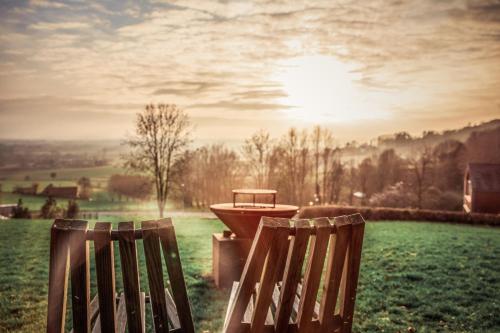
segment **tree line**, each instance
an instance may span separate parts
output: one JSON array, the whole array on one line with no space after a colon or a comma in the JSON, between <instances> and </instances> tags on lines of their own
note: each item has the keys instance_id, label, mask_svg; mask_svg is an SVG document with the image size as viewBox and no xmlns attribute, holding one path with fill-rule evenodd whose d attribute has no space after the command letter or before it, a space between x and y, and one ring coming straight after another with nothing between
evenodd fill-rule
<instances>
[{"instance_id":1,"label":"tree line","mask_svg":"<svg viewBox=\"0 0 500 333\"><path fill-rule=\"evenodd\" d=\"M292 128L280 138L273 139L268 132L261 131L246 140L240 151L231 149L222 145L205 146L192 150L186 150L176 164L176 174L173 195L187 206L206 207L213 203L231 201L231 189L242 187L269 188L278 189L278 202L300 205L319 205L326 204L363 205L461 210L463 177L467 162L469 158L467 143L451 140L445 141L434 147L424 147L406 156L398 154L395 149L388 149L365 158L359 162L342 158L342 149L335 143L333 134L328 128L316 127L309 131Z\"/></svg>"},{"instance_id":2,"label":"tree line","mask_svg":"<svg viewBox=\"0 0 500 333\"><path fill-rule=\"evenodd\" d=\"M375 149L360 161L342 155L350 146L340 147L337 143L333 132L325 127L317 126L309 130L292 128L280 137L274 138L268 132L261 130L245 140L241 148L233 149L221 144L206 145L198 148L190 148L190 123L186 113L174 105L147 105L144 112L138 115L137 126L137 136L128 141L133 152L128 155L128 167L152 177L160 208L168 196L183 203L185 207L206 207L214 203L231 201L231 190L240 187L269 188L278 190L278 202L299 205L347 204L461 210L463 177L467 161L490 162L492 155L483 153L489 142L498 140L500 130L471 135L465 143L455 140L447 140L433 146L424 145L403 154L392 148L379 151Z\"/></svg>"}]
</instances>

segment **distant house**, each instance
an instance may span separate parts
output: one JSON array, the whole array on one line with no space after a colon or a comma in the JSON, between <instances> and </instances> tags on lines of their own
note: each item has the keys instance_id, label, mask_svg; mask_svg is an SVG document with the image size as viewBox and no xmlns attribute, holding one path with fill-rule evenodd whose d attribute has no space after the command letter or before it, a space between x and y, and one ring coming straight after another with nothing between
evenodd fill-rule
<instances>
[{"instance_id":1,"label":"distant house","mask_svg":"<svg viewBox=\"0 0 500 333\"><path fill-rule=\"evenodd\" d=\"M26 195L36 195L38 190L38 184L34 183L29 187L21 187L17 186L13 189L12 193Z\"/></svg>"},{"instance_id":2,"label":"distant house","mask_svg":"<svg viewBox=\"0 0 500 333\"><path fill-rule=\"evenodd\" d=\"M50 184L39 194L43 196L58 198L77 199L78 197L78 187L76 186L57 187L51 184Z\"/></svg>"},{"instance_id":3,"label":"distant house","mask_svg":"<svg viewBox=\"0 0 500 333\"><path fill-rule=\"evenodd\" d=\"M0 216L8 217L12 215L13 211L14 207L15 209L17 205L15 204L1 204L0 207Z\"/></svg>"},{"instance_id":4,"label":"distant house","mask_svg":"<svg viewBox=\"0 0 500 333\"><path fill-rule=\"evenodd\" d=\"M500 213L500 164L478 163L470 163L467 168L464 181L464 203L463 207L466 212L481 213Z\"/></svg>"}]
</instances>

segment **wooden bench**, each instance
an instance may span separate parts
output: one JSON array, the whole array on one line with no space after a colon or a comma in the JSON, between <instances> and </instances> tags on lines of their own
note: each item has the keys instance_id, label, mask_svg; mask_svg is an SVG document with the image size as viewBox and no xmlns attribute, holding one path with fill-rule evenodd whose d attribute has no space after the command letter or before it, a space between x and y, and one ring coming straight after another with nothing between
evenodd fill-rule
<instances>
[{"instance_id":1,"label":"wooden bench","mask_svg":"<svg viewBox=\"0 0 500 333\"><path fill-rule=\"evenodd\" d=\"M120 222L117 230L112 230L112 223L100 222L96 223L94 229L90 230L87 221L75 220L57 220L53 223L51 231L47 332L52 333L65 332L65 321L68 280L68 272L71 282L72 332L124 332L127 325L130 333L145 332L145 313L146 303L151 304L152 320L155 332L194 332L193 322L177 245L174 229L170 218L157 221L146 221L141 223L141 229L134 229L134 222ZM138 261L136 244L138 239L142 239L149 285L150 295L146 296L140 289ZM118 241L124 290L118 295L115 290L114 241ZM89 246L90 241L94 241L97 293L90 302L90 279ZM165 283L162 266L161 251L162 249L170 281L171 294Z\"/></svg>"},{"instance_id":2,"label":"wooden bench","mask_svg":"<svg viewBox=\"0 0 500 333\"><path fill-rule=\"evenodd\" d=\"M247 332L351 332L360 264L365 222L359 213L354 215L337 217L331 221L327 218L317 218L312 221L312 227L308 220L292 220L277 218L262 218L240 280L234 283L225 319L224 333ZM308 255L303 279L302 268L307 253ZM318 295L319 290L324 291Z\"/></svg>"}]
</instances>

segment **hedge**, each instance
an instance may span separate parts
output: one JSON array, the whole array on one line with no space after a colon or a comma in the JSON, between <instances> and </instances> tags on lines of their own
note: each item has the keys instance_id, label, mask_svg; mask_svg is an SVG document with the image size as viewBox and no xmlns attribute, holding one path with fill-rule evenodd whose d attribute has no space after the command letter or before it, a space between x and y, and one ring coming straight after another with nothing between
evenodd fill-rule
<instances>
[{"instance_id":1,"label":"hedge","mask_svg":"<svg viewBox=\"0 0 500 333\"><path fill-rule=\"evenodd\" d=\"M453 211L435 210L390 208L382 207L370 207L340 206L333 205L329 206L307 206L300 209L298 216L300 218L331 217L359 213L367 220L378 220L419 221L438 222L496 226L500 226L500 214L490 214L474 213L470 214L462 212Z\"/></svg>"}]
</instances>

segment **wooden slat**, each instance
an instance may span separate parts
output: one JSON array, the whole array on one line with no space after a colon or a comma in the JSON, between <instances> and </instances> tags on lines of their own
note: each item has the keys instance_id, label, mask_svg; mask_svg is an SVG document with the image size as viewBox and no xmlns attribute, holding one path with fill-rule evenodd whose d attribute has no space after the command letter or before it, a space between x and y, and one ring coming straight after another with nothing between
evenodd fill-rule
<instances>
[{"instance_id":1,"label":"wooden slat","mask_svg":"<svg viewBox=\"0 0 500 333\"><path fill-rule=\"evenodd\" d=\"M285 260L288 246L288 238L290 225L288 219L278 218L268 218L275 223L275 230L271 248L267 256L256 298L255 306L251 323L251 332L262 332L267 319L267 324L273 324L272 316L268 316L270 305L272 301L272 295L275 285L278 280L279 267L281 266L278 263ZM264 216L263 220L268 219Z\"/></svg>"},{"instance_id":2,"label":"wooden slat","mask_svg":"<svg viewBox=\"0 0 500 333\"><path fill-rule=\"evenodd\" d=\"M168 319L172 329L180 329L181 327L179 318L175 303L168 289L165 289L166 301L167 307Z\"/></svg>"},{"instance_id":3,"label":"wooden slat","mask_svg":"<svg viewBox=\"0 0 500 333\"><path fill-rule=\"evenodd\" d=\"M142 331L145 332L146 328L146 318L145 314L146 306L145 307L146 300L146 296L144 292L140 292L140 310L142 322Z\"/></svg>"},{"instance_id":4,"label":"wooden slat","mask_svg":"<svg viewBox=\"0 0 500 333\"><path fill-rule=\"evenodd\" d=\"M95 320L99 313L99 304L98 295L96 294L90 303L90 319L91 321Z\"/></svg>"},{"instance_id":5,"label":"wooden slat","mask_svg":"<svg viewBox=\"0 0 500 333\"><path fill-rule=\"evenodd\" d=\"M321 279L321 275L326 255L327 247L332 226L330 224L328 218L316 218L312 221L316 229L316 235L312 238L302 291L300 299L299 309L297 317L298 330L302 332L307 332L311 326L316 299Z\"/></svg>"},{"instance_id":6,"label":"wooden slat","mask_svg":"<svg viewBox=\"0 0 500 333\"><path fill-rule=\"evenodd\" d=\"M344 271L343 282L344 291L343 298L340 309L340 316L342 319L342 327L341 331L344 333L351 332L355 303L360 265L365 223L360 214L347 216L352 226L351 237L346 259L346 263L347 267Z\"/></svg>"},{"instance_id":7,"label":"wooden slat","mask_svg":"<svg viewBox=\"0 0 500 333\"><path fill-rule=\"evenodd\" d=\"M300 298L302 294L302 285L300 282L297 287L297 292L295 301L294 306L294 310L298 313L300 301ZM315 319L319 318L320 303L316 301L314 304L314 306L312 318Z\"/></svg>"},{"instance_id":8,"label":"wooden slat","mask_svg":"<svg viewBox=\"0 0 500 333\"><path fill-rule=\"evenodd\" d=\"M90 303L90 323L94 323L94 327L92 329L92 333L99 333L101 332L101 328L99 312L99 305L98 294L96 294ZM73 333L73 329L69 332Z\"/></svg>"},{"instance_id":9,"label":"wooden slat","mask_svg":"<svg viewBox=\"0 0 500 333\"><path fill-rule=\"evenodd\" d=\"M67 233L68 223L63 220L55 220L51 229L50 252L49 275L48 307L47 316L47 333L59 333L64 332L66 303L67 297L67 288L69 261L68 232Z\"/></svg>"},{"instance_id":10,"label":"wooden slat","mask_svg":"<svg viewBox=\"0 0 500 333\"><path fill-rule=\"evenodd\" d=\"M171 219L169 218L158 221L158 232L163 251L168 273L174 301L175 302L182 330L186 333L194 333L194 327L191 310L189 302L182 268L178 248L175 232Z\"/></svg>"},{"instance_id":11,"label":"wooden slat","mask_svg":"<svg viewBox=\"0 0 500 333\"><path fill-rule=\"evenodd\" d=\"M148 276L153 321L155 332L160 333L168 333L168 319L166 301L165 290L163 278L162 265L158 229L156 221L144 221L142 224L142 228L144 251Z\"/></svg>"},{"instance_id":12,"label":"wooden slat","mask_svg":"<svg viewBox=\"0 0 500 333\"><path fill-rule=\"evenodd\" d=\"M224 326L224 332L231 333L238 332L240 326L243 319L244 314L258 278L262 271L263 265L273 239L274 235L275 224L269 220L262 218L257 231L240 279L240 283L235 298L235 300L229 310L229 317Z\"/></svg>"},{"instance_id":13,"label":"wooden slat","mask_svg":"<svg viewBox=\"0 0 500 333\"><path fill-rule=\"evenodd\" d=\"M247 326L249 331L250 329L251 323L253 315L255 302L255 293L252 293L251 297L246 307L242 322L243 323Z\"/></svg>"},{"instance_id":14,"label":"wooden slat","mask_svg":"<svg viewBox=\"0 0 500 333\"><path fill-rule=\"evenodd\" d=\"M121 222L119 225L119 244L122 273L124 290L126 302L125 301L126 306L128 329L130 333L143 333L143 323L142 312L140 306L141 299L136 247L134 236L134 226L133 222Z\"/></svg>"},{"instance_id":15,"label":"wooden slat","mask_svg":"<svg viewBox=\"0 0 500 333\"><path fill-rule=\"evenodd\" d=\"M118 303L116 315L117 331L117 333L124 333L126 329L127 319L125 302L125 298L124 293L122 293L119 298Z\"/></svg>"},{"instance_id":16,"label":"wooden slat","mask_svg":"<svg viewBox=\"0 0 500 333\"><path fill-rule=\"evenodd\" d=\"M115 284L114 255L114 249L111 237L111 233L112 227L111 223L103 222L97 222L94 228L94 239L95 261L97 284L99 304L100 310L98 322L93 329L99 329L103 332L116 332L116 307Z\"/></svg>"},{"instance_id":17,"label":"wooden slat","mask_svg":"<svg viewBox=\"0 0 500 333\"><path fill-rule=\"evenodd\" d=\"M227 307L224 323L226 323L227 322L229 317L230 311L230 309L232 305L235 300L235 298L238 286L239 286L239 282L238 281L234 281L231 289L230 296L228 304L228 309Z\"/></svg>"},{"instance_id":18,"label":"wooden slat","mask_svg":"<svg viewBox=\"0 0 500 333\"><path fill-rule=\"evenodd\" d=\"M311 227L308 220L297 220L295 223L296 234L291 238L290 246L283 276L283 283L276 310L275 327L277 332L284 332L288 326L291 318L292 310L298 284L301 278L301 272L309 240Z\"/></svg>"},{"instance_id":19,"label":"wooden slat","mask_svg":"<svg viewBox=\"0 0 500 333\"><path fill-rule=\"evenodd\" d=\"M86 240L86 233L88 226L87 221L74 220L69 223L70 229L70 261L71 277L73 329L74 333L86 333L90 332L90 277L89 252L89 245Z\"/></svg>"},{"instance_id":20,"label":"wooden slat","mask_svg":"<svg viewBox=\"0 0 500 333\"><path fill-rule=\"evenodd\" d=\"M321 324L322 330L330 332L334 331L334 314L338 296L347 249L351 236L351 225L346 217L342 216L334 219L334 224L337 230L335 234L331 236L329 251L327 262L324 290L322 297L319 315L319 320Z\"/></svg>"},{"instance_id":21,"label":"wooden slat","mask_svg":"<svg viewBox=\"0 0 500 333\"><path fill-rule=\"evenodd\" d=\"M94 327L93 327L91 332L94 333L100 333L102 332L101 325L100 315L97 316L97 321L95 322ZM72 331L69 333L73 333L73 329Z\"/></svg>"}]
</instances>

